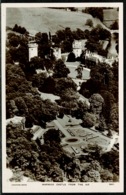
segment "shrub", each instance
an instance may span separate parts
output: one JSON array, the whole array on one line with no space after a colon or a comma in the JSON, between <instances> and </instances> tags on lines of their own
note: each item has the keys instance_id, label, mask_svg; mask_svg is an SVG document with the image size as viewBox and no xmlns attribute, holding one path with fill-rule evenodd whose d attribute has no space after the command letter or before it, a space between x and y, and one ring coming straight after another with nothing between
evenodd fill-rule
<instances>
[{"instance_id":1,"label":"shrub","mask_svg":"<svg viewBox=\"0 0 126 195\"><path fill-rule=\"evenodd\" d=\"M91 127L95 125L96 119L95 115L91 113L86 112L83 118L82 126L85 127Z\"/></svg>"},{"instance_id":2,"label":"shrub","mask_svg":"<svg viewBox=\"0 0 126 195\"><path fill-rule=\"evenodd\" d=\"M93 23L91 19L87 19L86 23L84 24L91 27L93 27Z\"/></svg>"},{"instance_id":3,"label":"shrub","mask_svg":"<svg viewBox=\"0 0 126 195\"><path fill-rule=\"evenodd\" d=\"M119 29L118 24L118 22L116 20L110 27L110 29L115 30Z\"/></svg>"}]
</instances>

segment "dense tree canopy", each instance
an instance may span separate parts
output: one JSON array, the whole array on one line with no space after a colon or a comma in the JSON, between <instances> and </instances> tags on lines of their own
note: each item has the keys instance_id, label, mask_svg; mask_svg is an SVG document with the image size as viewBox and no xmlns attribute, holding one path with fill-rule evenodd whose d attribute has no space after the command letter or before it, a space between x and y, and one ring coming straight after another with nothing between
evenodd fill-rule
<instances>
[{"instance_id":1,"label":"dense tree canopy","mask_svg":"<svg viewBox=\"0 0 126 195\"><path fill-rule=\"evenodd\" d=\"M47 131L44 135L44 139L45 143L48 143L48 141L52 143L52 142L56 141L54 142L60 143L61 140L60 135L60 131L59 130L51 129Z\"/></svg>"},{"instance_id":2,"label":"dense tree canopy","mask_svg":"<svg viewBox=\"0 0 126 195\"><path fill-rule=\"evenodd\" d=\"M56 78L58 78L67 77L70 72L68 68L66 66L62 60L58 60L55 64L54 68L53 72L54 71L53 77Z\"/></svg>"},{"instance_id":3,"label":"dense tree canopy","mask_svg":"<svg viewBox=\"0 0 126 195\"><path fill-rule=\"evenodd\" d=\"M99 7L89 7L85 9L84 12L90 14L94 17L99 18L102 22L103 20L103 8L101 7L97 8Z\"/></svg>"},{"instance_id":4,"label":"dense tree canopy","mask_svg":"<svg viewBox=\"0 0 126 195\"><path fill-rule=\"evenodd\" d=\"M71 78L67 77L68 78L56 78L55 81L56 85L55 86L55 91L56 95L57 95L61 96L64 92L66 89L66 85L68 89L73 89L73 91L76 91L77 90L77 86L73 80Z\"/></svg>"},{"instance_id":5,"label":"dense tree canopy","mask_svg":"<svg viewBox=\"0 0 126 195\"><path fill-rule=\"evenodd\" d=\"M98 54L106 57L108 52L107 49L109 48L103 49L102 43L101 45L100 40L106 40L110 42L111 38L111 33L107 30L101 27L101 26L97 26L91 30L88 37L86 44L86 48L90 51L93 52L97 52Z\"/></svg>"},{"instance_id":6,"label":"dense tree canopy","mask_svg":"<svg viewBox=\"0 0 126 195\"><path fill-rule=\"evenodd\" d=\"M14 27L13 26L13 31L23 34L27 33L28 34L29 33L26 29L25 27L18 26L16 23Z\"/></svg>"},{"instance_id":7,"label":"dense tree canopy","mask_svg":"<svg viewBox=\"0 0 126 195\"><path fill-rule=\"evenodd\" d=\"M96 118L94 114L87 112L86 112L83 117L83 119L82 126L85 127L90 127L94 126L96 122Z\"/></svg>"},{"instance_id":8,"label":"dense tree canopy","mask_svg":"<svg viewBox=\"0 0 126 195\"><path fill-rule=\"evenodd\" d=\"M31 57L30 63L30 67L32 67L34 69L40 69L44 70L44 66L43 61L41 58L37 57L33 57L32 59Z\"/></svg>"},{"instance_id":9,"label":"dense tree canopy","mask_svg":"<svg viewBox=\"0 0 126 195\"><path fill-rule=\"evenodd\" d=\"M68 57L67 61L70 62L75 62L76 61L76 57L74 53L72 52L70 52L68 56Z\"/></svg>"}]
</instances>

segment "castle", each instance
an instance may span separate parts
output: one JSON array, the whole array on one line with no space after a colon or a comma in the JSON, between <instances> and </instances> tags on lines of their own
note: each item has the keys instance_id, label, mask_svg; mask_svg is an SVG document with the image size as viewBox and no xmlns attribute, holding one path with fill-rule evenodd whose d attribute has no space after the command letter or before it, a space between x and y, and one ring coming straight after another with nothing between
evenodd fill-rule
<instances>
[{"instance_id":1,"label":"castle","mask_svg":"<svg viewBox=\"0 0 126 195\"><path fill-rule=\"evenodd\" d=\"M37 44L34 42L29 42L28 46L29 50L29 60L30 62L31 58L38 56L38 44Z\"/></svg>"}]
</instances>

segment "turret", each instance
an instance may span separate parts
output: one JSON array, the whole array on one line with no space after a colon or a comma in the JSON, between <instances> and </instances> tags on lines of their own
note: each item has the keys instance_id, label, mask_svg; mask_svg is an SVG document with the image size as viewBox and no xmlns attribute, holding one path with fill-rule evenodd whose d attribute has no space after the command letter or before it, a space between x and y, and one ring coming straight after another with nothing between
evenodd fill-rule
<instances>
[{"instance_id":1,"label":"turret","mask_svg":"<svg viewBox=\"0 0 126 195\"><path fill-rule=\"evenodd\" d=\"M38 44L37 44L34 42L29 42L28 46L29 50L29 60L30 62L31 58L38 56Z\"/></svg>"}]
</instances>

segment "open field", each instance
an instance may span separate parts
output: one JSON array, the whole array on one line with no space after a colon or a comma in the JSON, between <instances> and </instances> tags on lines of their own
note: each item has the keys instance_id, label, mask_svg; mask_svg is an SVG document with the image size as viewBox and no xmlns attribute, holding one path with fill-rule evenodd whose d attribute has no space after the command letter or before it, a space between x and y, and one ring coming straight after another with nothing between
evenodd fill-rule
<instances>
[{"instance_id":1,"label":"open field","mask_svg":"<svg viewBox=\"0 0 126 195\"><path fill-rule=\"evenodd\" d=\"M12 27L16 24L20 25L26 28L29 32L34 34L38 32L49 32L54 33L58 30L61 29L61 30L67 27L69 27L73 30L75 30L78 28L79 28L83 30L90 28L87 26L85 26L85 23L87 19L91 18L94 24L94 26L101 23L98 19L94 19L91 15L79 12L68 12L64 10L60 10L45 8L37 8L33 7L35 8L8 8L7 11L7 21L6 26Z\"/></svg>"}]
</instances>

